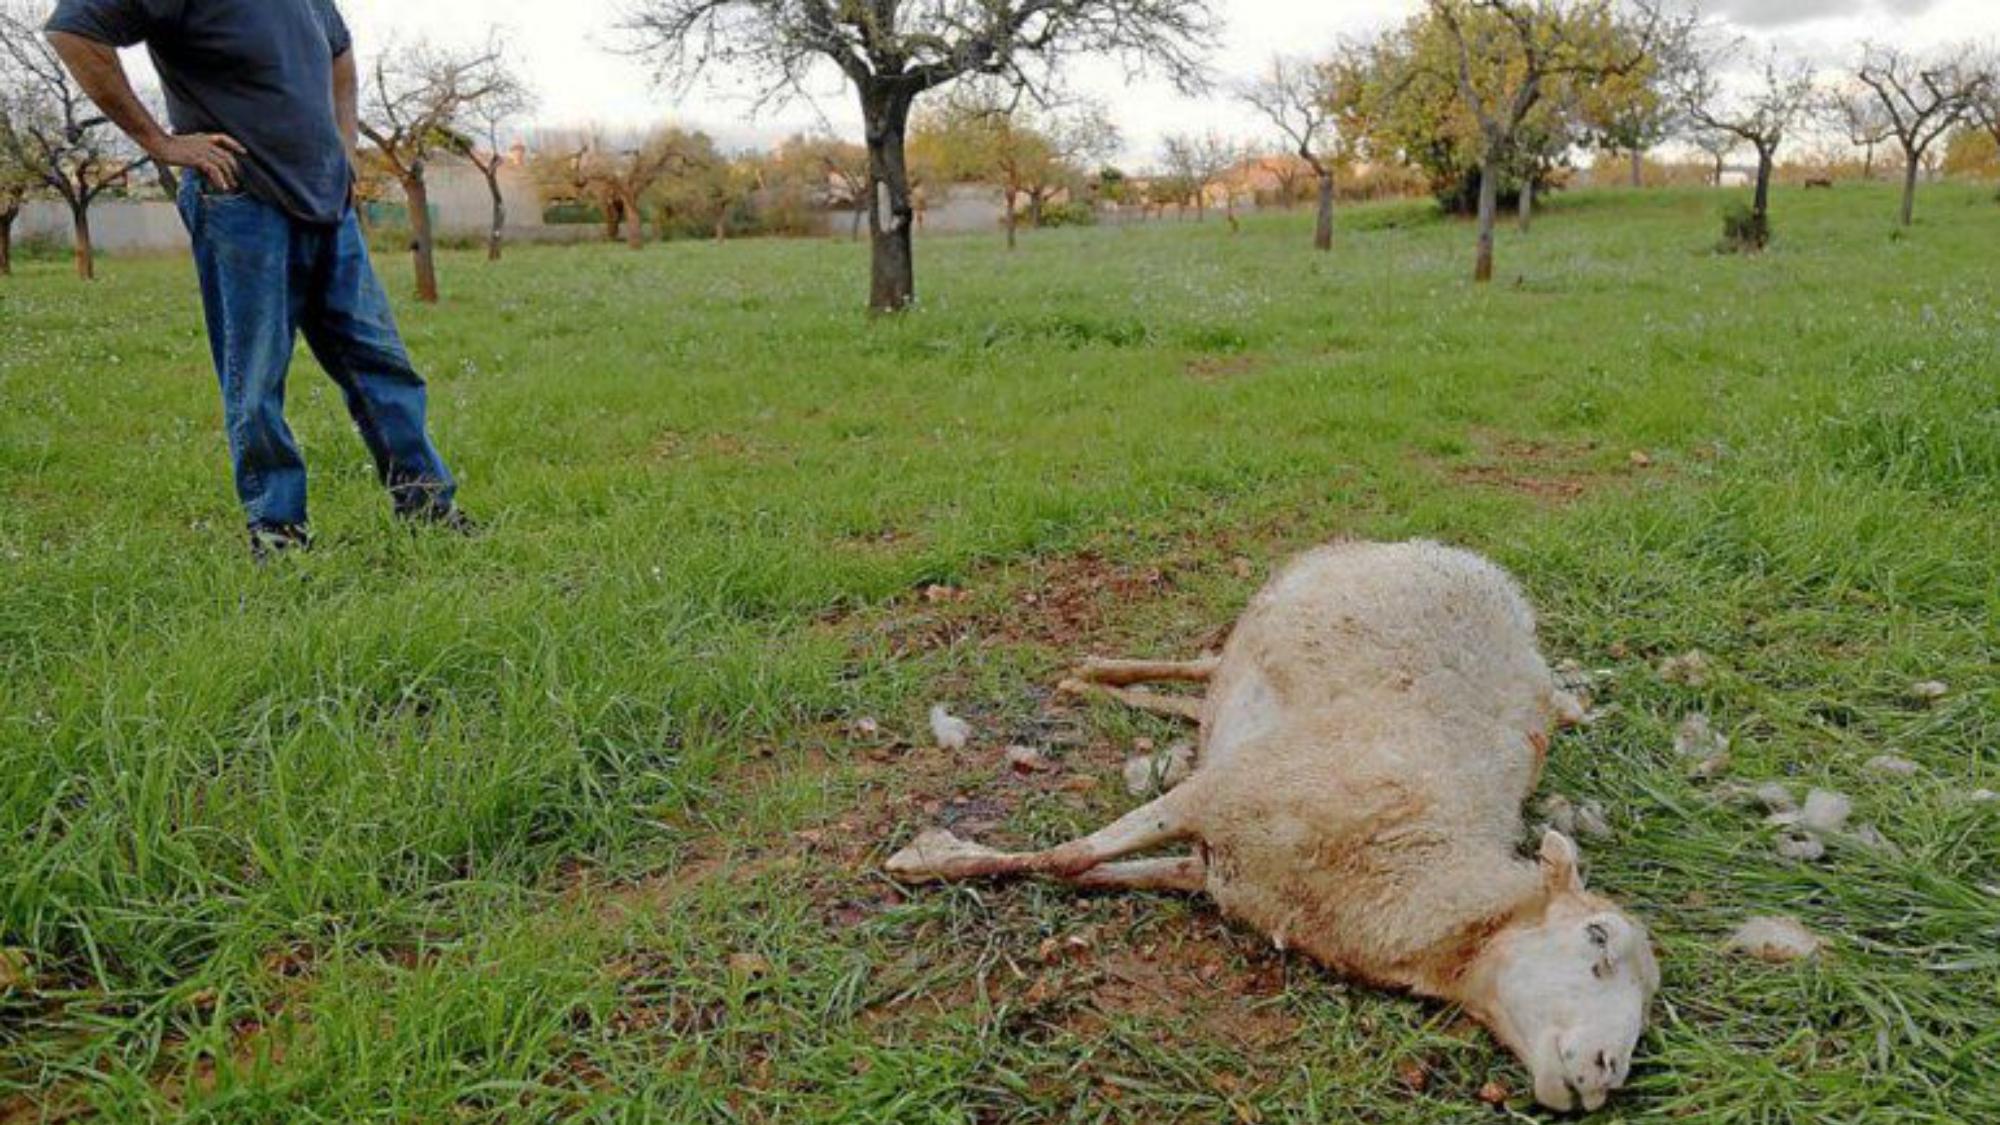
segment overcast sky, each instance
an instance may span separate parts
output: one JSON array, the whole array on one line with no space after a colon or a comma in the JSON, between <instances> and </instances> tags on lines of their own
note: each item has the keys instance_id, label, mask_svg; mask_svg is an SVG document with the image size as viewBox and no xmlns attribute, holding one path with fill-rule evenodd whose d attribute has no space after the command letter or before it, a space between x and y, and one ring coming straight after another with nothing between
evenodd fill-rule
<instances>
[{"instance_id":1,"label":"overcast sky","mask_svg":"<svg viewBox=\"0 0 2000 1125\"><path fill-rule=\"evenodd\" d=\"M800 104L752 116L743 76L723 73L683 97L655 87L644 64L617 54L616 20L625 0L338 0L353 26L363 56L388 41L428 38L441 43L477 41L489 26L499 26L542 101L537 118L549 124L643 125L667 118L710 131L728 147L762 145L825 120L845 136L858 137L858 114L851 108L852 96L830 75L822 79L817 105ZM1869 38L1918 46L1969 38L2000 42L2000 0L1710 0L1704 8L1757 37L1828 63L1843 60ZM1215 0L1225 23L1224 45L1212 61L1219 78L1247 75L1274 53L1318 50L1344 34L1360 34L1398 21L1419 6L1419 0ZM1256 122L1223 96L1189 100L1157 81L1129 81L1118 66L1095 61L1076 68L1071 85L1105 103L1124 132L1126 163L1143 164L1153 159L1165 133L1210 127L1247 137L1257 134Z\"/></svg>"}]
</instances>

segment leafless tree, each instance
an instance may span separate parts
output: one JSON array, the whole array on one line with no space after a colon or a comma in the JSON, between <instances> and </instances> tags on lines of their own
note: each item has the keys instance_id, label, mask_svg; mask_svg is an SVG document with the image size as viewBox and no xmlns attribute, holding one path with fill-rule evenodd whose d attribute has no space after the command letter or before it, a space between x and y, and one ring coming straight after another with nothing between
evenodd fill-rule
<instances>
[{"instance_id":1,"label":"leafless tree","mask_svg":"<svg viewBox=\"0 0 2000 1125\"><path fill-rule=\"evenodd\" d=\"M1072 57L1114 55L1136 65L1157 65L1182 88L1197 88L1203 80L1198 57L1215 39L1208 0L628 0L624 27L634 35L636 48L667 74L688 79L711 63L749 67L760 75L766 98L783 98L797 92L815 69L831 61L859 95L870 158L869 223L873 239L870 308L878 312L900 311L914 299L913 202L904 146L913 105L921 95L971 74L1046 92L1061 66Z\"/></svg>"},{"instance_id":2,"label":"leafless tree","mask_svg":"<svg viewBox=\"0 0 2000 1125\"><path fill-rule=\"evenodd\" d=\"M869 173L869 158L866 148L838 139L829 123L822 122L821 132L793 138L780 147L774 157L781 164L789 162L803 165L817 182L815 194L822 196L830 209L851 210L850 239L859 242L864 218L864 203Z\"/></svg>"},{"instance_id":3,"label":"leafless tree","mask_svg":"<svg viewBox=\"0 0 2000 1125\"><path fill-rule=\"evenodd\" d=\"M531 111L535 103L533 93L508 69L501 67L495 75L495 84L482 96L466 105L450 133L450 145L479 171L487 186L491 202L491 220L488 241L488 260L498 262L502 257L502 247L507 214L501 178L509 157L501 139L510 123Z\"/></svg>"},{"instance_id":4,"label":"leafless tree","mask_svg":"<svg viewBox=\"0 0 2000 1125\"><path fill-rule=\"evenodd\" d=\"M1962 48L1929 59L1890 46L1868 45L1855 77L1874 94L1905 157L1904 185L1899 222L1906 227L1913 223L1915 197L1919 173L1931 145L1964 119L1989 80L1973 62L1970 50Z\"/></svg>"},{"instance_id":5,"label":"leafless tree","mask_svg":"<svg viewBox=\"0 0 2000 1125\"><path fill-rule=\"evenodd\" d=\"M1980 64L1980 72L1983 78L1978 94L1973 100L1970 109L1971 119L1992 136L1997 150L2000 150L2000 53L1989 53Z\"/></svg>"},{"instance_id":6,"label":"leafless tree","mask_svg":"<svg viewBox=\"0 0 2000 1125\"><path fill-rule=\"evenodd\" d=\"M593 135L577 155L578 176L605 205L607 214L622 215L628 244L633 251L643 249L645 242L645 199L670 176L694 169L712 147L696 135L671 127L660 127L641 137L625 142L609 141L601 134Z\"/></svg>"},{"instance_id":7,"label":"leafless tree","mask_svg":"<svg viewBox=\"0 0 2000 1125\"><path fill-rule=\"evenodd\" d=\"M1723 75L1746 49L1743 39L1690 44L1687 64L1682 70L1680 97L1691 121L1704 130L1730 135L1754 148L1758 157L1753 212L1761 236L1768 233L1770 194L1776 152L1810 107L1814 96L1814 75L1809 63L1788 61L1774 52L1765 58L1758 79L1734 92L1727 89Z\"/></svg>"},{"instance_id":8,"label":"leafless tree","mask_svg":"<svg viewBox=\"0 0 2000 1125\"><path fill-rule=\"evenodd\" d=\"M90 207L107 190L123 184L149 161L90 102L39 30L39 22L25 6L10 4L0 8L0 159L63 199L71 214L76 272L85 281L95 279L94 253L89 218Z\"/></svg>"},{"instance_id":9,"label":"leafless tree","mask_svg":"<svg viewBox=\"0 0 2000 1125\"><path fill-rule=\"evenodd\" d=\"M456 125L475 105L519 84L507 71L497 42L480 48L457 50L419 44L390 49L378 56L367 83L361 128L402 187L408 205L418 300L432 304L438 300L433 231L429 209L427 171L430 159L438 152L458 149Z\"/></svg>"},{"instance_id":10,"label":"leafless tree","mask_svg":"<svg viewBox=\"0 0 2000 1125\"><path fill-rule=\"evenodd\" d=\"M1198 221L1204 220L1211 190L1223 183L1226 175L1245 160L1245 148L1235 140L1213 131L1202 134L1177 134L1164 138L1162 152L1163 162L1171 180L1184 185L1194 199ZM1231 222L1234 227L1234 190L1226 188L1223 199Z\"/></svg>"},{"instance_id":11,"label":"leafless tree","mask_svg":"<svg viewBox=\"0 0 2000 1125\"><path fill-rule=\"evenodd\" d=\"M38 182L28 170L19 166L8 155L8 146L0 139L0 277L10 276L12 272L12 230L29 193ZM0 133L9 127L4 111L0 111Z\"/></svg>"},{"instance_id":12,"label":"leafless tree","mask_svg":"<svg viewBox=\"0 0 2000 1125\"><path fill-rule=\"evenodd\" d=\"M1743 143L1737 134L1724 130L1709 128L1701 128L1694 131L1688 138L1689 143L1704 153L1712 163L1711 187L1722 187L1727 158Z\"/></svg>"},{"instance_id":13,"label":"leafless tree","mask_svg":"<svg viewBox=\"0 0 2000 1125\"><path fill-rule=\"evenodd\" d=\"M1037 105L1022 96L1021 89L990 81L967 81L953 90L929 122L919 118L920 131L927 125L940 131L932 135L939 151L958 174L997 181L1003 197L1006 248L1016 249L1023 202L1031 225L1041 225L1047 203L1062 190L1080 186L1090 165L1109 158L1119 146L1119 133L1100 105L1084 99L1057 105Z\"/></svg>"},{"instance_id":14,"label":"leafless tree","mask_svg":"<svg viewBox=\"0 0 2000 1125\"><path fill-rule=\"evenodd\" d=\"M1308 59L1274 56L1263 74L1238 89L1238 97L1259 112L1280 132L1316 177L1318 194L1314 246L1321 251L1331 251L1334 227L1335 177L1332 150L1338 142L1333 110L1335 95L1330 67Z\"/></svg>"},{"instance_id":15,"label":"leafless tree","mask_svg":"<svg viewBox=\"0 0 2000 1125\"><path fill-rule=\"evenodd\" d=\"M1840 132L1851 145L1862 150L1864 155L1863 179L1873 181L1876 150L1895 136L1894 127L1882 105L1871 90L1864 87L1850 87L1827 92L1821 107L1823 116L1828 126Z\"/></svg>"},{"instance_id":16,"label":"leafless tree","mask_svg":"<svg viewBox=\"0 0 2000 1125\"><path fill-rule=\"evenodd\" d=\"M1683 26L1649 3L1620 4L1615 0L1428 0L1430 13L1446 27L1457 53L1456 68L1460 95L1479 127L1481 176L1475 282L1490 282L1494 268L1494 235L1500 178L1514 152L1519 132L1556 81L1581 82L1628 75L1646 65L1665 37Z\"/></svg>"}]
</instances>

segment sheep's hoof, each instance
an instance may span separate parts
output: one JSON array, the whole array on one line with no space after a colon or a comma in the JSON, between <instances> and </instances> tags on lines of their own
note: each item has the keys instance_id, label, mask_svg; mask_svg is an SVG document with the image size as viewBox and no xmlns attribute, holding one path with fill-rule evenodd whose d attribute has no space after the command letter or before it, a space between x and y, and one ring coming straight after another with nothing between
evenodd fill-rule
<instances>
[{"instance_id":1,"label":"sheep's hoof","mask_svg":"<svg viewBox=\"0 0 2000 1125\"><path fill-rule=\"evenodd\" d=\"M926 882L977 874L982 862L999 854L991 849L963 840L945 829L931 829L922 833L907 846L890 857L883 866L887 874L903 882Z\"/></svg>"}]
</instances>

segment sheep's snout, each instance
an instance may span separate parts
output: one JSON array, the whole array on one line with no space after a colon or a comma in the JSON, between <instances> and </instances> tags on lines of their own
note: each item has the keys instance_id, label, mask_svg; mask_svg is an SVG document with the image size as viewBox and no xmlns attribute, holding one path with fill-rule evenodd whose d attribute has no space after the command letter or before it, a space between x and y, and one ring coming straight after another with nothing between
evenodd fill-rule
<instances>
[{"instance_id":1,"label":"sheep's snout","mask_svg":"<svg viewBox=\"0 0 2000 1125\"><path fill-rule=\"evenodd\" d=\"M1547 1108L1563 1112L1574 1110L1595 1111L1607 1102L1612 1092L1622 1086L1628 1074L1630 1058L1629 1052L1615 1048L1592 1046L1578 1033L1558 1033L1535 1067L1537 1100Z\"/></svg>"}]
</instances>

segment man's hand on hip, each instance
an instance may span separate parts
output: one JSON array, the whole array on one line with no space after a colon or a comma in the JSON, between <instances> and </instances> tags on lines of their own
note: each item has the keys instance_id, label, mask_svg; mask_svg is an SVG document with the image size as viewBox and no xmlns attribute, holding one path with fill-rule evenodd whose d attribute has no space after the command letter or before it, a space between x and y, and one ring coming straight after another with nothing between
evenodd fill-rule
<instances>
[{"instance_id":1,"label":"man's hand on hip","mask_svg":"<svg viewBox=\"0 0 2000 1125\"><path fill-rule=\"evenodd\" d=\"M224 134L189 134L166 137L149 148L149 153L158 163L198 171L212 187L224 191L236 191L240 180L238 158L248 152L239 142Z\"/></svg>"}]
</instances>

